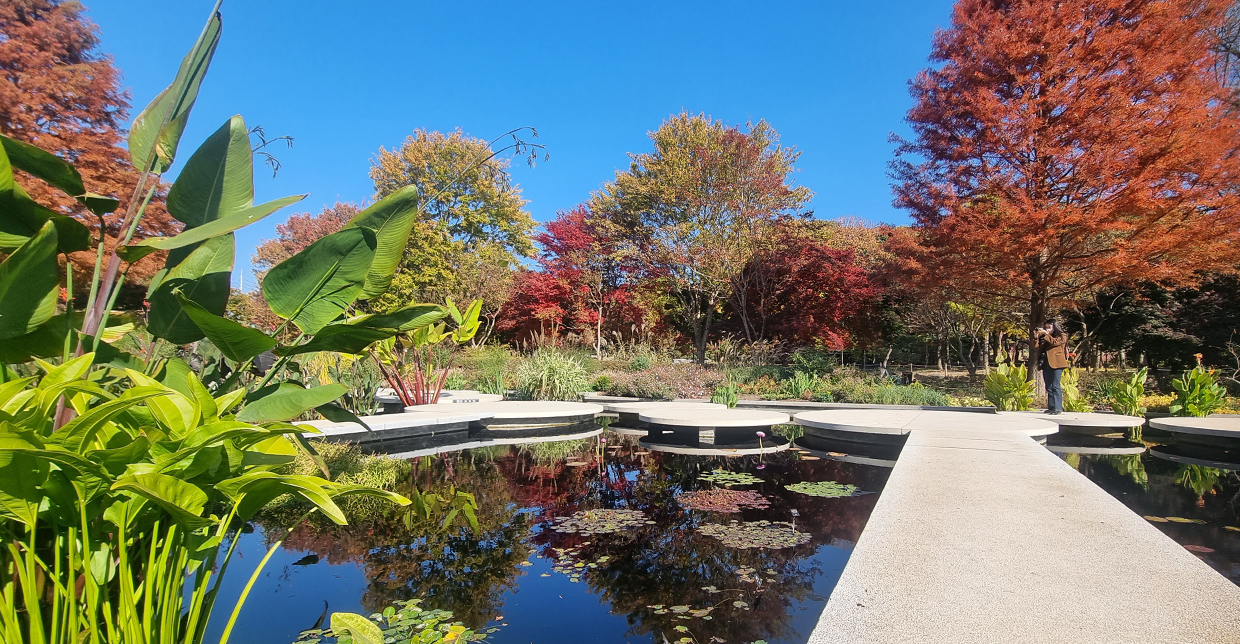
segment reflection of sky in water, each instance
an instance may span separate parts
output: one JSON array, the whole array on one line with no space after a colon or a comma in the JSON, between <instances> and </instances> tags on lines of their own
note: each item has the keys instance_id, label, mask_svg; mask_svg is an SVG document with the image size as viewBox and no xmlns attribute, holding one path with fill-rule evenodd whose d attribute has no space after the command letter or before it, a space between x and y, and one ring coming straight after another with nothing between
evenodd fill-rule
<instances>
[{"instance_id":1,"label":"reflection of sky in water","mask_svg":"<svg viewBox=\"0 0 1240 644\"><path fill-rule=\"evenodd\" d=\"M837 499L816 498L787 491L783 485L803 481L836 480L878 492L889 470L820 459L798 461L798 454L767 455L761 471L756 457L729 459L653 454L636 447L635 441L609 437L612 447L605 460L606 483L600 475L593 446L565 460L545 461L516 450L467 463L460 455L449 458L458 486L478 496L483 540L461 531L460 537L435 535L431 545L396 521L380 520L336 530L327 526L299 531L274 556L252 593L231 640L237 644L292 643L300 630L312 627L324 609L369 613L392 601L430 594L425 605L452 610L471 627L505 624L488 642L662 642L661 632L672 642L690 633L704 644L717 636L728 642L806 642L878 495ZM736 488L757 491L771 499L771 507L731 514L682 511L671 499L679 490L714 488L696 477L719 467L750 472L765 480L761 485ZM788 549L729 548L693 528L700 523L791 521L795 509L797 530L813 535L810 544ZM554 517L597 508L640 509L655 522L611 534L586 536L546 529ZM266 548L262 529L244 536L218 605L229 606ZM553 570L557 549L573 549L582 562L598 562L575 583L567 574ZM675 613L656 614L650 605L688 605L697 610L714 603L711 619L675 619ZM742 581L736 570L752 566L759 582ZM473 608L444 605L444 598L467 598ZM207 637L217 636L226 616L216 615ZM433 470L436 482L450 479L441 460ZM743 596L755 606L749 611L732 606L732 600ZM293 565L308 554L319 555L318 564ZM702 585L721 589L715 594L702 590ZM690 628L688 633L674 631L676 624Z\"/></svg>"}]
</instances>

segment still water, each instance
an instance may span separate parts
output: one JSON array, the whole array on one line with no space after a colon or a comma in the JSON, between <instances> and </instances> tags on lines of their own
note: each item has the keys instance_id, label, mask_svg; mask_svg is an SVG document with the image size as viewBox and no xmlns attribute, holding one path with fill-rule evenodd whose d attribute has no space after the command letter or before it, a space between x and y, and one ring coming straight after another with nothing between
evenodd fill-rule
<instances>
[{"instance_id":1,"label":"still water","mask_svg":"<svg viewBox=\"0 0 1240 644\"><path fill-rule=\"evenodd\" d=\"M1240 454L1223 450L1162 443L1151 439L1147 431L1146 442L1136 444L1117 437L1106 439L1061 433L1053 438L1051 447L1069 464L1233 582L1240 585L1240 473Z\"/></svg>"},{"instance_id":2,"label":"still water","mask_svg":"<svg viewBox=\"0 0 1240 644\"><path fill-rule=\"evenodd\" d=\"M660 453L640 446L636 439L607 432L605 446L596 440L480 448L427 457L415 474L419 489L447 490L449 485L476 495L478 530L460 521L446 531L424 521L409 528L399 514L380 509L365 511L347 528L312 522L295 529L270 561L247 602L231 641L239 644L273 644L293 641L328 611L377 612L399 600L423 598L423 606L449 610L469 628L499 627L486 641L498 643L587 642L638 642L789 643L806 642L882 489L889 469L813 457L797 451L736 458ZM267 517L243 535L219 605L230 606L281 525L282 517ZM788 484L836 482L842 486L801 486L794 492ZM716 469L731 474L716 479Z\"/></svg>"}]
</instances>

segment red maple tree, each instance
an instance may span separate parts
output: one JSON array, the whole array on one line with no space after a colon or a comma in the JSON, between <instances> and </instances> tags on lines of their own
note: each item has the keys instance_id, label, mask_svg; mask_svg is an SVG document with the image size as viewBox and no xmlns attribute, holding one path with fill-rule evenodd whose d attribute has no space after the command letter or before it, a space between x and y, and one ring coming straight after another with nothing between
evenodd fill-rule
<instances>
[{"instance_id":1,"label":"red maple tree","mask_svg":"<svg viewBox=\"0 0 1240 644\"><path fill-rule=\"evenodd\" d=\"M1056 304L1108 285L1139 280L1190 282L1199 270L1234 265L1240 238L1240 212L1234 187L1240 177L1238 122L1226 110L1230 96L1213 71L1212 33L1221 23L1229 3L1220 0L958 0L950 28L935 34L930 68L920 73L910 85L915 104L906 117L916 137L902 141L893 170L897 205L912 211L916 244L908 255L914 274L926 280L950 283L956 291L1021 305L1031 326L1042 323Z\"/></svg>"},{"instance_id":2,"label":"red maple tree","mask_svg":"<svg viewBox=\"0 0 1240 644\"><path fill-rule=\"evenodd\" d=\"M6 0L0 3L0 134L32 144L63 157L76 166L89 190L121 200L119 211L105 218L105 246L111 251L117 240L121 219L139 177L122 145L129 106L129 95L121 89L119 75L110 57L97 54L98 27L85 17L81 3L56 0ZM99 219L82 209L74 199L32 177L23 176L22 184L37 202L76 217L98 234ZM158 189L135 233L135 238L175 235L182 228L164 209L164 189ZM140 260L129 273L130 282L145 283L163 263L163 252ZM79 280L94 270L95 252L82 252L71 255Z\"/></svg>"}]
</instances>

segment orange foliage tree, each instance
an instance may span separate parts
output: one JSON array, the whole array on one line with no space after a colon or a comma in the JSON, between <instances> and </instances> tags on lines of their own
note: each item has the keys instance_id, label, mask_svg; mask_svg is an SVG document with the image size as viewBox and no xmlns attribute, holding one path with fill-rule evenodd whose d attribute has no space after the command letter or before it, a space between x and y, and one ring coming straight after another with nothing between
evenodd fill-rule
<instances>
[{"instance_id":1,"label":"orange foliage tree","mask_svg":"<svg viewBox=\"0 0 1240 644\"><path fill-rule=\"evenodd\" d=\"M936 33L930 60L935 66L920 73L910 85L915 104L906 117L916 136L901 141L894 167L896 204L911 211L914 221L910 266L918 277L948 285L981 301L1005 301L1025 308L1027 325L1039 325L1055 305L1107 285L1143 280L1177 283L1191 282L1199 270L1231 266L1236 259L1240 220L1235 187L1240 176L1237 122L1225 112L1230 94L1214 72L1213 32L1221 25L1228 3L1221 0L958 0L949 29Z\"/></svg>"},{"instance_id":2,"label":"orange foliage tree","mask_svg":"<svg viewBox=\"0 0 1240 644\"><path fill-rule=\"evenodd\" d=\"M69 160L81 173L88 190L121 200L120 210L104 218L105 244L109 251L115 246L123 214L139 177L121 144L129 107L128 96L120 87L119 74L109 57L95 53L99 42L97 27L83 15L85 10L79 3L56 0L5 0L0 3L0 134L36 145ZM26 176L23 183L37 202L78 217L97 235L100 221L72 198L34 178ZM157 190L134 238L176 234L181 226L169 216L163 204L164 189ZM163 262L163 252L140 260L129 272L130 282L146 283ZM94 268L95 252L73 253L75 273L83 280Z\"/></svg>"}]
</instances>

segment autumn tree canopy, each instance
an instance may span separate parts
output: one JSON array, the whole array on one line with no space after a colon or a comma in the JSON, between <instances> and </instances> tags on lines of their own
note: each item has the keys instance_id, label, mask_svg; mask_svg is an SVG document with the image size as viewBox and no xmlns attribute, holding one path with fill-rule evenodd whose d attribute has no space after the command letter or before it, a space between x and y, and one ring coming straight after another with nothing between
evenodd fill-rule
<instances>
[{"instance_id":1,"label":"autumn tree canopy","mask_svg":"<svg viewBox=\"0 0 1240 644\"><path fill-rule=\"evenodd\" d=\"M704 362L707 343L719 309L733 294L732 278L751 260L756 249L751 242L756 233L780 217L799 215L813 193L806 187L793 185L792 174L800 152L780 145L778 132L763 120L742 129L706 117L682 112L667 119L650 137L655 148L650 152L631 155L631 169L620 173L592 198L591 209L605 214L628 233L645 278L663 280L677 304L677 313L692 335L697 361Z\"/></svg>"},{"instance_id":2,"label":"autumn tree canopy","mask_svg":"<svg viewBox=\"0 0 1240 644\"><path fill-rule=\"evenodd\" d=\"M78 2L55 0L6 0L0 3L0 134L33 144L73 162L90 191L121 200L119 211L105 218L105 244L110 251L116 242L123 213L139 177L122 145L130 104L111 59L98 53L99 30L84 14L85 9ZM63 193L27 175L22 181L37 202L73 215L97 233L100 221ZM175 234L181 227L167 213L163 205L163 191L158 189L134 237ZM146 282L162 263L162 253L138 262L129 275L131 281ZM91 272L96 258L92 251L72 255L78 275Z\"/></svg>"},{"instance_id":3,"label":"autumn tree canopy","mask_svg":"<svg viewBox=\"0 0 1240 644\"><path fill-rule=\"evenodd\" d=\"M1237 122L1227 114L1229 94L1216 71L1215 36L1229 3L1216 0L958 0L950 28L936 34L930 59L935 66L920 73L910 86L915 103L907 118L915 136L901 142L894 167L896 203L912 212L917 237L911 265L922 278L947 282L982 301L992 298L1023 304L1028 326L1041 323L1053 305L1110 284L1147 280L1169 283L1191 282L1199 271L1235 263L1240 220L1235 186L1240 175Z\"/></svg>"}]
</instances>

